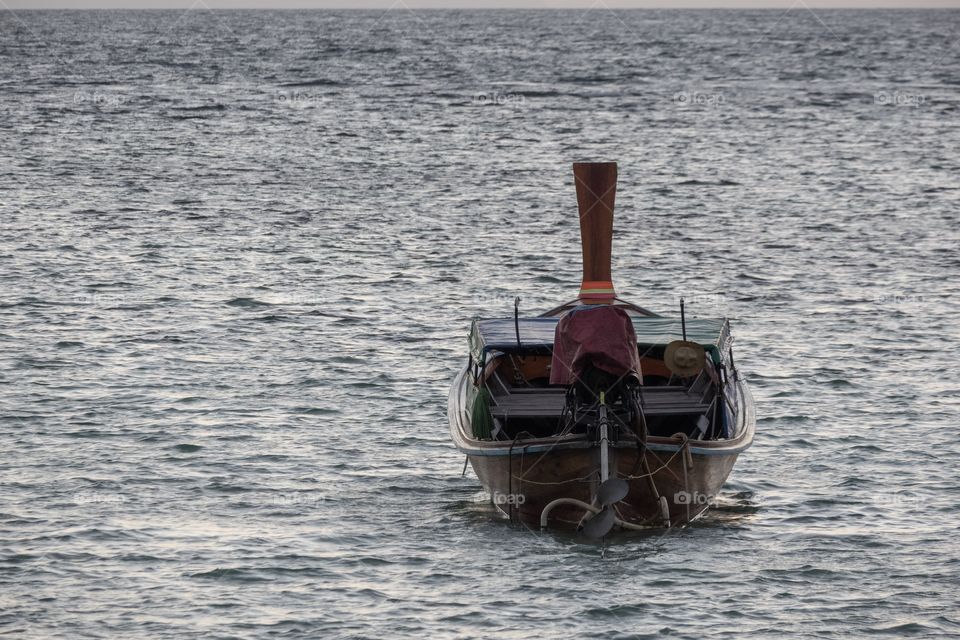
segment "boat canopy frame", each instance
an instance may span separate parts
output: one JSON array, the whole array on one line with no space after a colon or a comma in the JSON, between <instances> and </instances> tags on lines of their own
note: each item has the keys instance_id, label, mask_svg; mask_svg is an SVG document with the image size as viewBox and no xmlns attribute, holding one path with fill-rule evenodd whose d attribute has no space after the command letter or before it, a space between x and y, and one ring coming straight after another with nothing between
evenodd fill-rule
<instances>
[{"instance_id":1,"label":"boat canopy frame","mask_svg":"<svg viewBox=\"0 0 960 640\"><path fill-rule=\"evenodd\" d=\"M486 362L489 354L529 355L534 354L551 355L556 328L560 317L503 318L476 319L472 322L469 338L470 355L473 361L482 366ZM710 355L716 365L722 362L722 353L731 341L729 320L725 318L698 318L686 320L686 340L701 344ZM637 337L638 347L644 350L664 345L683 338L683 328L680 319L656 316L642 317L631 317Z\"/></svg>"}]
</instances>

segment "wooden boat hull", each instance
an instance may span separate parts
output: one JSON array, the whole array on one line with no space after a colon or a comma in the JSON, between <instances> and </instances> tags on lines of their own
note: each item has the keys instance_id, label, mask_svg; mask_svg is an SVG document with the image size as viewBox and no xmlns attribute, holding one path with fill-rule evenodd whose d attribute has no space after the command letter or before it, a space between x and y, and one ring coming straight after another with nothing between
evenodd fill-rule
<instances>
[{"instance_id":1,"label":"wooden boat hull","mask_svg":"<svg viewBox=\"0 0 960 640\"><path fill-rule=\"evenodd\" d=\"M753 400L743 379L737 381L738 420L732 437L724 440L699 441L682 438L650 438L642 453L633 441L615 443L611 450L617 475L628 482L630 493L613 507L620 520L636 525L655 527L675 526L695 519L711 505L729 475L739 454L752 444L755 428ZM494 505L510 518L532 527L540 527L543 510L555 500L569 497L590 504L597 490L598 446L585 440L549 438L514 442L474 440L471 436L468 406L469 377L465 369L453 383L449 400L448 413L452 438L458 449L465 454ZM581 506L560 503L550 510L547 523L550 528L575 529L590 514Z\"/></svg>"}]
</instances>

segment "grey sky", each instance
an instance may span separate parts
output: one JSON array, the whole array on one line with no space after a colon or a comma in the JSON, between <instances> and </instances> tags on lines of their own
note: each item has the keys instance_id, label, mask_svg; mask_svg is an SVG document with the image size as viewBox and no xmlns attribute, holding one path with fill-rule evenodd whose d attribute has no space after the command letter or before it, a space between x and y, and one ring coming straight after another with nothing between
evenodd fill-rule
<instances>
[{"instance_id":1,"label":"grey sky","mask_svg":"<svg viewBox=\"0 0 960 640\"><path fill-rule=\"evenodd\" d=\"M792 7L802 10L804 6L813 9L846 8L960 8L960 0L652 0L0 0L0 16L4 10L124 8L139 9L206 9L263 8L305 9L346 8L387 10L392 7L399 10L404 6L414 9L471 8L573 8L586 9L606 6L612 9L645 8L765 8L786 10Z\"/></svg>"}]
</instances>

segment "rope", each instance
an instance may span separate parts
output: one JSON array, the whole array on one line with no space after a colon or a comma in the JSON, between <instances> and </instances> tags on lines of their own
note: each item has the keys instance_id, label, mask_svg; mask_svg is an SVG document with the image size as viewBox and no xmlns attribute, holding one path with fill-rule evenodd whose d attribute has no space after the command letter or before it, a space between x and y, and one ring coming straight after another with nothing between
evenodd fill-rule
<instances>
[{"instance_id":1,"label":"rope","mask_svg":"<svg viewBox=\"0 0 960 640\"><path fill-rule=\"evenodd\" d=\"M538 485L561 485L576 482L582 482L589 481L593 476L599 472L599 469L583 477L554 482L546 482L534 481L527 479L522 476L512 476L522 483L528 483Z\"/></svg>"},{"instance_id":2,"label":"rope","mask_svg":"<svg viewBox=\"0 0 960 640\"><path fill-rule=\"evenodd\" d=\"M688 463L692 464L692 457L689 451L689 437L683 433L677 433L672 437L681 439L682 443L677 453L683 453L682 461L683 475L683 481L684 491L688 497L686 501L686 521L690 522L691 517L690 510L690 504L692 500L692 496L690 493L688 483Z\"/></svg>"},{"instance_id":3,"label":"rope","mask_svg":"<svg viewBox=\"0 0 960 640\"><path fill-rule=\"evenodd\" d=\"M678 436L683 436L685 440L677 451L672 454L669 458L658 467L647 473L635 475L623 475L617 474L617 477L627 480L641 479L653 476L660 471L668 467L673 460L679 455L683 454L689 447L689 441L684 434L678 434ZM595 475L599 473L598 469L582 477L567 480L552 482L533 481L521 476L512 475L512 478L524 483L540 485L561 485L576 482L583 482L588 481ZM684 472L686 476L686 459L684 462ZM687 488L685 480L685 490Z\"/></svg>"},{"instance_id":4,"label":"rope","mask_svg":"<svg viewBox=\"0 0 960 640\"><path fill-rule=\"evenodd\" d=\"M669 466L676 456L682 453L683 449L681 448L675 452L660 466L648 473L636 475L621 476L625 479L640 479L653 476L653 475Z\"/></svg>"}]
</instances>

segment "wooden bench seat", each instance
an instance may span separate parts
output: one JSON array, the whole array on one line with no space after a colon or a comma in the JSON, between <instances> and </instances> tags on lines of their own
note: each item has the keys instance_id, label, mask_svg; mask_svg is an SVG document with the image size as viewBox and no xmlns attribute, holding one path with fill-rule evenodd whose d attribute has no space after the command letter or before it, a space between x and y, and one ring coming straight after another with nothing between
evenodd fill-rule
<instances>
[{"instance_id":1,"label":"wooden bench seat","mask_svg":"<svg viewBox=\"0 0 960 640\"><path fill-rule=\"evenodd\" d=\"M553 389L526 390L506 395L494 396L495 405L491 406L491 414L498 419L522 418L558 418L563 412L567 400L563 389ZM685 415L706 414L713 404L699 402L699 398L693 397L670 390L659 391L647 390L643 392L643 413L651 416L670 415Z\"/></svg>"},{"instance_id":2,"label":"wooden bench seat","mask_svg":"<svg viewBox=\"0 0 960 640\"><path fill-rule=\"evenodd\" d=\"M654 387L642 389L642 407L646 415L681 415L706 414L713 404L709 402L703 403L699 397L689 395L669 389L661 389Z\"/></svg>"},{"instance_id":3,"label":"wooden bench seat","mask_svg":"<svg viewBox=\"0 0 960 640\"><path fill-rule=\"evenodd\" d=\"M548 392L539 394L529 393L513 394L502 396L495 396L494 399L497 404L491 407L491 412L494 417L502 419L517 418L545 418L558 417L562 414L565 404L565 394Z\"/></svg>"}]
</instances>

